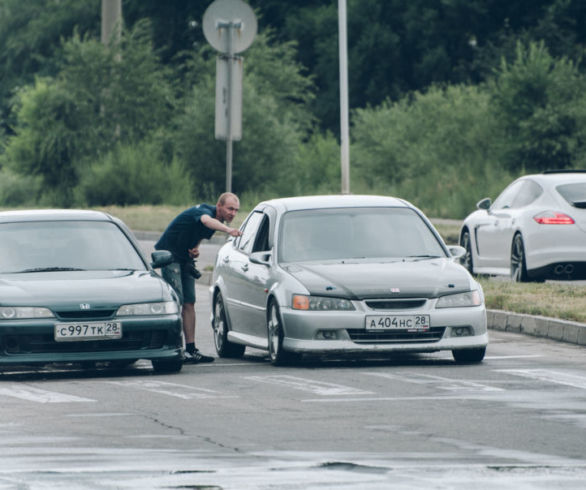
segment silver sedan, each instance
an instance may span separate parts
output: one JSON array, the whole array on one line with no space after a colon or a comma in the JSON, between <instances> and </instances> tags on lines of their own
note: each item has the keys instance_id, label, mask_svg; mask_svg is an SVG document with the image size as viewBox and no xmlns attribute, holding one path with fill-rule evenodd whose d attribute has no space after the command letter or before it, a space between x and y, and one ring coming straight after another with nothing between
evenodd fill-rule
<instances>
[{"instance_id":1,"label":"silver sedan","mask_svg":"<svg viewBox=\"0 0 586 490\"><path fill-rule=\"evenodd\" d=\"M481 362L488 342L484 299L481 287L457 260L465 251L459 246L447 247L431 223L416 207L401 199L378 196L314 196L278 199L259 203L241 226L242 236L225 243L217 255L210 292L212 303L212 324L217 352L220 357L241 357L248 346L267 350L274 365L290 362L301 354L346 356L451 350L457 362Z\"/></svg>"}]
</instances>

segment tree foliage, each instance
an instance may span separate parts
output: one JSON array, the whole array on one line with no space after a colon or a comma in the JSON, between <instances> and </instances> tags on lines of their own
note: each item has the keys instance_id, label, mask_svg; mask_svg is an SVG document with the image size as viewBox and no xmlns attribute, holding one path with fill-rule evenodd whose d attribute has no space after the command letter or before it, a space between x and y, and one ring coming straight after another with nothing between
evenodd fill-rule
<instances>
[{"instance_id":1,"label":"tree foliage","mask_svg":"<svg viewBox=\"0 0 586 490\"><path fill-rule=\"evenodd\" d=\"M435 215L458 215L468 211L483 190L493 190L512 174L554 167L572 168L585 164L585 101L583 56L586 37L586 3L574 0L347 0L353 191L392 193L410 198ZM24 193L7 191L30 187L51 204L104 203L110 199L122 204L143 199L159 203L170 187L178 189L167 199L185 198L189 194L212 199L225 188L226 143L214 139L215 52L205 41L200 23L209 3L186 0L125 0L123 33L120 42L105 47L98 40L101 7L98 0L3 0L0 4L0 170L4 184L0 186L0 199L19 200ZM253 195L300 194L337 191L340 176L338 135L339 125L338 11L335 3L328 0L249 0L259 19L259 34L244 55L243 139L234 143L233 187L236 192ZM107 181L118 181L104 191Z\"/></svg>"},{"instance_id":2,"label":"tree foliage","mask_svg":"<svg viewBox=\"0 0 586 490\"><path fill-rule=\"evenodd\" d=\"M507 149L504 162L511 171L540 171L552 168L571 168L582 161L586 141L585 137L586 109L586 79L579 72L575 64L566 58L556 59L552 57L543 43L530 43L527 47L519 43L516 49L516 58L511 64L504 59L491 85L491 93L495 111L504 129Z\"/></svg>"}]
</instances>

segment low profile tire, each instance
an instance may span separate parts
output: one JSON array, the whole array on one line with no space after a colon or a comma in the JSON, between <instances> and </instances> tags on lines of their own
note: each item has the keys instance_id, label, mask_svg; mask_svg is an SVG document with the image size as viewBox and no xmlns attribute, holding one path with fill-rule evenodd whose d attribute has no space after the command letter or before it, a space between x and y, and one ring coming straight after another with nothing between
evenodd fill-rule
<instances>
[{"instance_id":1,"label":"low profile tire","mask_svg":"<svg viewBox=\"0 0 586 490\"><path fill-rule=\"evenodd\" d=\"M461 237L460 244L466 251L462 261L462 264L472 275L473 271L473 266L472 247L470 233L466 230Z\"/></svg>"},{"instance_id":2,"label":"low profile tire","mask_svg":"<svg viewBox=\"0 0 586 490\"><path fill-rule=\"evenodd\" d=\"M153 369L156 373L161 374L166 374L177 373L182 370L183 362L183 358L177 359L154 359L151 361Z\"/></svg>"},{"instance_id":3,"label":"low profile tire","mask_svg":"<svg viewBox=\"0 0 586 490\"><path fill-rule=\"evenodd\" d=\"M511 250L511 278L513 282L527 282L528 278L523 238L520 234L516 234L513 239Z\"/></svg>"},{"instance_id":4,"label":"low profile tire","mask_svg":"<svg viewBox=\"0 0 586 490\"><path fill-rule=\"evenodd\" d=\"M284 333L279 309L278 305L275 301L271 301L268 309L267 326L267 331L269 354L270 360L273 365L278 366L286 365L292 363L297 357L292 353L288 352L283 349L283 343Z\"/></svg>"},{"instance_id":5,"label":"low profile tire","mask_svg":"<svg viewBox=\"0 0 586 490\"><path fill-rule=\"evenodd\" d=\"M218 294L216 298L214 306L213 329L215 349L220 358L239 358L243 356L245 349L244 345L233 343L227 340L228 330L228 324L223 301L222 295Z\"/></svg>"},{"instance_id":6,"label":"low profile tire","mask_svg":"<svg viewBox=\"0 0 586 490\"><path fill-rule=\"evenodd\" d=\"M455 361L460 364L473 364L482 362L485 356L486 348L482 347L483 348L458 349L451 351Z\"/></svg>"}]
</instances>

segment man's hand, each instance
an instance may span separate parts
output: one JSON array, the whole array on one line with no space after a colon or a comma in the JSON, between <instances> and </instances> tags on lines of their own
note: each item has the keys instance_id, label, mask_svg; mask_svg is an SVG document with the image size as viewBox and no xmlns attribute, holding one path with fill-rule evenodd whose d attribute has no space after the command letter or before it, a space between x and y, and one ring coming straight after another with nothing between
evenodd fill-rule
<instances>
[{"instance_id":1,"label":"man's hand","mask_svg":"<svg viewBox=\"0 0 586 490\"><path fill-rule=\"evenodd\" d=\"M230 236L235 237L241 236L242 234L239 230L234 228L230 228L227 232Z\"/></svg>"},{"instance_id":2,"label":"man's hand","mask_svg":"<svg viewBox=\"0 0 586 490\"><path fill-rule=\"evenodd\" d=\"M200 253L198 248L197 246L190 249L188 249L189 256L193 259L197 258L198 257Z\"/></svg>"}]
</instances>

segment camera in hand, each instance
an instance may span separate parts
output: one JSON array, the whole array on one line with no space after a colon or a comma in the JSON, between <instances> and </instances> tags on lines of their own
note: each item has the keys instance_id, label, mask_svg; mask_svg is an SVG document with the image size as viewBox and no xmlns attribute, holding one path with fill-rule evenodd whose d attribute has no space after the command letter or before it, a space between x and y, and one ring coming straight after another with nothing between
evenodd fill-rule
<instances>
[{"instance_id":1,"label":"camera in hand","mask_svg":"<svg viewBox=\"0 0 586 490\"><path fill-rule=\"evenodd\" d=\"M197 269L195 265L195 261L192 261L187 265L189 274L195 279L199 279L201 276L201 272Z\"/></svg>"}]
</instances>

